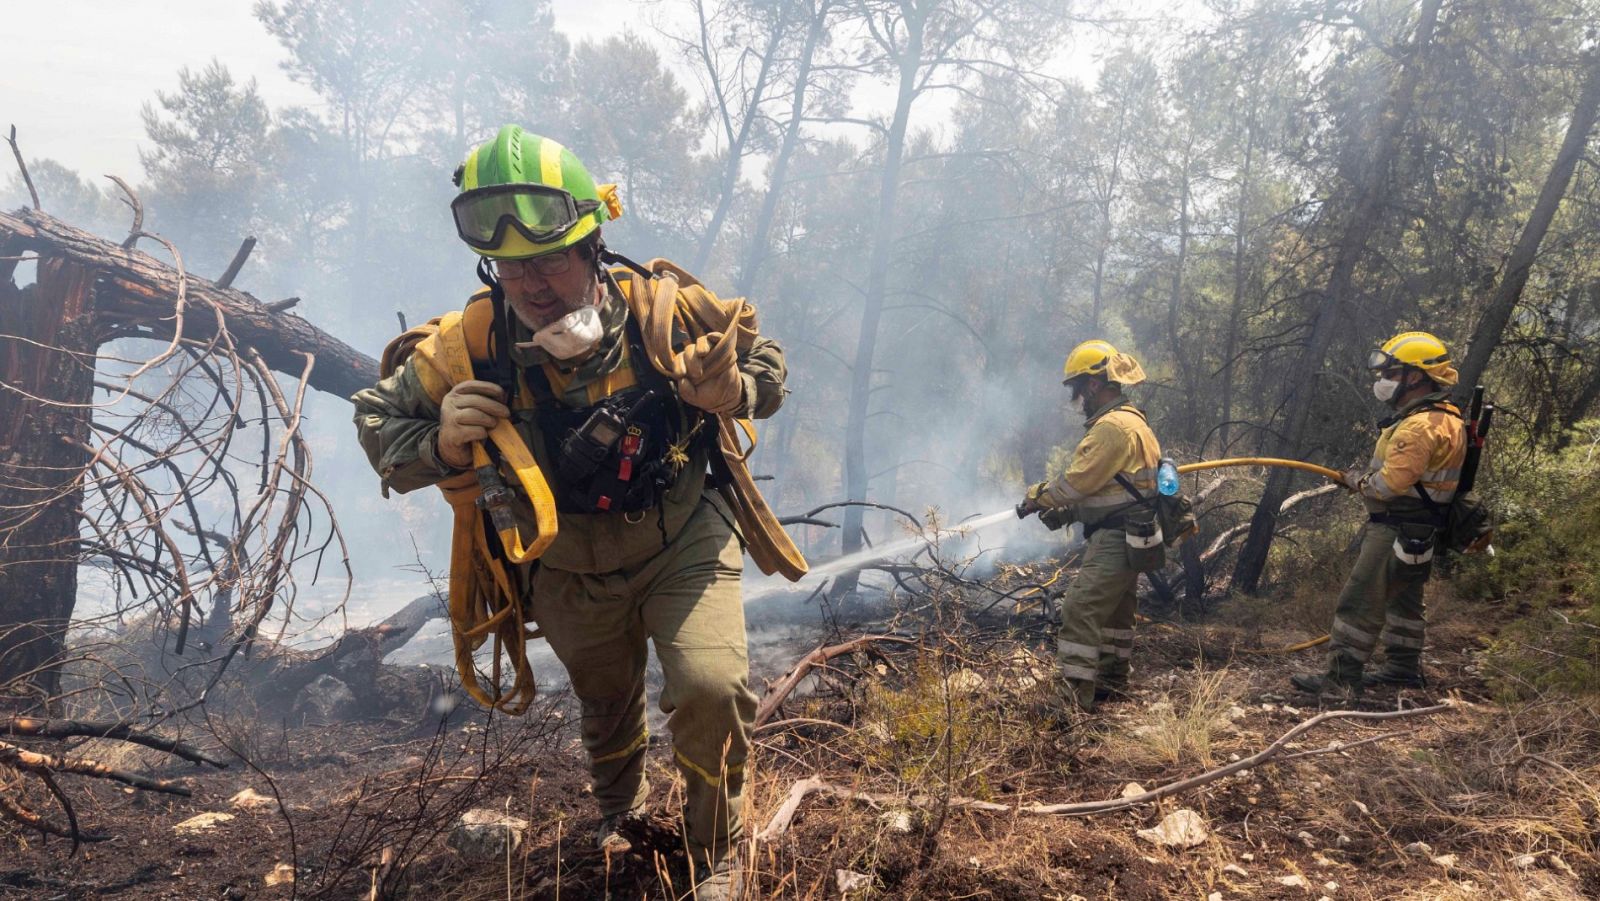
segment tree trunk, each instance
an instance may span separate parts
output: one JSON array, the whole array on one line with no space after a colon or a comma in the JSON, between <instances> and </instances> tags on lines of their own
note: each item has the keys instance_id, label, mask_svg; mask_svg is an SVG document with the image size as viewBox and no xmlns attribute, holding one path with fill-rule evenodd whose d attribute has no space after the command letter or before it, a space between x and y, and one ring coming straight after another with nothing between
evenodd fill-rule
<instances>
[{"instance_id":1,"label":"tree trunk","mask_svg":"<svg viewBox=\"0 0 1600 901\"><path fill-rule=\"evenodd\" d=\"M1186 148L1180 177L1179 194L1178 242L1171 281L1167 314L1167 332L1172 356L1185 399L1183 414L1175 418L1179 424L1177 431L1186 440L1192 439L1197 405L1196 391L1197 381L1190 372L1188 362L1191 356L1186 351L1179 327L1182 303L1183 277L1188 252L1190 221L1190 177L1192 142Z\"/></svg>"},{"instance_id":2,"label":"tree trunk","mask_svg":"<svg viewBox=\"0 0 1600 901\"><path fill-rule=\"evenodd\" d=\"M1235 377L1235 363L1243 313L1246 275L1248 212L1256 126L1253 97L1247 117L1243 166L1239 173L1239 186L1235 224L1233 263L1233 289L1223 351L1222 396L1219 455L1226 457L1231 451L1231 430Z\"/></svg>"},{"instance_id":3,"label":"tree trunk","mask_svg":"<svg viewBox=\"0 0 1600 901\"><path fill-rule=\"evenodd\" d=\"M769 37L748 102L737 133L731 142L715 209L693 260L692 271L699 273L706 266L738 189L743 158L760 105L764 98L765 86L780 42L787 30L789 13L796 0L786 0L780 8L778 18Z\"/></svg>"},{"instance_id":4,"label":"tree trunk","mask_svg":"<svg viewBox=\"0 0 1600 901\"><path fill-rule=\"evenodd\" d=\"M15 262L0 260L0 334L23 338L0 343L0 442L0 686L22 674L45 696L59 685L56 669L76 599L79 529L83 497L80 470L89 462L79 448L89 441L97 348L108 332L103 322L114 316L171 333L179 280L176 270L142 252L130 251L30 209L0 215L0 256L40 255L37 284L19 291L12 280ZM377 381L378 364L295 315L272 311L249 295L191 275L186 282L182 329L187 338L204 339L216 335L219 317L238 347L255 349L272 368L298 378L305 367L304 353L317 356L310 385L343 398Z\"/></svg>"},{"instance_id":5,"label":"tree trunk","mask_svg":"<svg viewBox=\"0 0 1600 901\"><path fill-rule=\"evenodd\" d=\"M1494 295L1474 331L1465 361L1460 368L1462 391L1466 392L1481 381L1494 350L1498 345L1526 283L1541 243L1566 192L1578 160L1582 156L1600 108L1600 52L1591 52L1587 74L1561 147L1547 176L1537 201L1505 266L1505 273Z\"/></svg>"},{"instance_id":6,"label":"tree trunk","mask_svg":"<svg viewBox=\"0 0 1600 901\"><path fill-rule=\"evenodd\" d=\"M845 443L845 489L848 500L867 501L869 484L866 462L866 431L877 337L885 299L895 237L895 218L902 161L911 110L918 93L917 78L921 71L925 19L907 15L907 43L898 55L899 85L894 116L887 135L871 255L857 350L853 361ZM846 556L861 549L862 506L847 507L843 522L842 551ZM834 583L840 595L854 590L858 575L852 572Z\"/></svg>"},{"instance_id":7,"label":"tree trunk","mask_svg":"<svg viewBox=\"0 0 1600 901\"><path fill-rule=\"evenodd\" d=\"M1313 404L1313 393L1334 336L1347 319L1345 306L1352 294L1356 268L1366 254L1366 238L1376 231L1381 216L1392 164L1399 150L1402 131L1411 116L1416 92L1442 0L1424 0L1414 38L1391 94L1376 116L1376 135L1350 148L1357 153L1368 143L1373 149L1365 164L1353 167L1353 187L1358 193L1342 230L1335 259L1314 320L1310 339L1291 371L1298 375L1290 381L1284 404L1288 419L1275 444L1273 456L1295 458L1301 454ZM1275 535L1278 508L1287 494L1293 470L1273 468L1251 522L1249 536L1237 560L1232 579L1233 589L1255 594Z\"/></svg>"},{"instance_id":8,"label":"tree trunk","mask_svg":"<svg viewBox=\"0 0 1600 901\"><path fill-rule=\"evenodd\" d=\"M12 262L0 262L0 333L7 336L0 359L5 389L0 395L0 558L0 695L35 694L39 703L58 693L59 673L54 664L60 659L77 590L79 519L84 493L79 471L88 461L79 447L89 440L96 340L94 269L52 256L39 260L37 283L19 291L11 280ZM14 239L0 241L0 256L16 256L23 247Z\"/></svg>"},{"instance_id":9,"label":"tree trunk","mask_svg":"<svg viewBox=\"0 0 1600 901\"><path fill-rule=\"evenodd\" d=\"M756 226L737 276L735 290L736 295L747 296L753 289L756 276L766 255L771 228L776 214L776 209L786 181L787 169L799 142L800 129L804 118L814 55L821 39L830 9L830 0L821 0L810 24L802 51L797 64L790 115L779 150L772 164L768 185L757 219Z\"/></svg>"}]
</instances>

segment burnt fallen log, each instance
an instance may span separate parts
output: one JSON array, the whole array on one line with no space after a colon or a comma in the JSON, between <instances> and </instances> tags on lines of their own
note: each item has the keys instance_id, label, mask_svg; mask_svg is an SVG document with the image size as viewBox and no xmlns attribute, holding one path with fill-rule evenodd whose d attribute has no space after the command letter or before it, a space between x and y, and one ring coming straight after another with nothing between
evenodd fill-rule
<instances>
[{"instance_id":1,"label":"burnt fallen log","mask_svg":"<svg viewBox=\"0 0 1600 901\"><path fill-rule=\"evenodd\" d=\"M10 213L0 212L0 247L6 257L36 252L41 258L64 258L94 270L98 277L94 304L97 315L138 320L154 337L171 338L174 326L180 324L186 337L203 340L215 336L219 328L225 328L237 344L255 349L271 369L296 377L304 367L304 355L312 355L318 361L309 381L311 388L345 397L373 384L378 378L378 361L322 331L300 316L266 305L250 294L179 270L137 249L129 249L62 222L38 210L23 209ZM187 310L174 311L174 300L183 296Z\"/></svg>"}]
</instances>

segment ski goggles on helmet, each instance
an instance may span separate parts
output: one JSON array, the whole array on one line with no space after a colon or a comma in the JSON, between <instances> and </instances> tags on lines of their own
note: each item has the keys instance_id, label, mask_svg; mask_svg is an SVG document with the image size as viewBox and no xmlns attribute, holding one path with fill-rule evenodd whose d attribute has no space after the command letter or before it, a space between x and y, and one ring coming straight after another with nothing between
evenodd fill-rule
<instances>
[{"instance_id":1,"label":"ski goggles on helmet","mask_svg":"<svg viewBox=\"0 0 1600 901\"><path fill-rule=\"evenodd\" d=\"M1412 363L1407 362L1382 349L1372 351L1368 358L1368 369L1374 371L1381 371L1390 369L1409 368L1420 369L1426 371L1428 367L1448 362L1448 355L1442 355Z\"/></svg>"},{"instance_id":2,"label":"ski goggles on helmet","mask_svg":"<svg viewBox=\"0 0 1600 901\"><path fill-rule=\"evenodd\" d=\"M599 209L599 202L592 200L578 201L567 191L539 184L517 183L482 187L462 193L452 201L451 207L459 237L471 247L490 251L502 244L507 228L514 229L533 244L545 244L557 241L573 229L582 219Z\"/></svg>"}]
</instances>

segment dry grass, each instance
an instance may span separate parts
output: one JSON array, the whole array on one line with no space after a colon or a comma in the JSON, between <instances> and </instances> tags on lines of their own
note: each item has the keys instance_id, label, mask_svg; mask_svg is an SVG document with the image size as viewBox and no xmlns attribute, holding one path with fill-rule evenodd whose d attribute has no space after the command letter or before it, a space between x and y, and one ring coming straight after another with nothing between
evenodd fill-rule
<instances>
[{"instance_id":1,"label":"dry grass","mask_svg":"<svg viewBox=\"0 0 1600 901\"><path fill-rule=\"evenodd\" d=\"M1114 763L1141 766L1159 764L1177 767L1195 764L1206 767L1214 766L1218 741L1232 726L1241 686L1236 674L1226 668L1188 674L1175 686L1140 704L1128 718L1118 723L1101 736L1101 750L1106 759Z\"/></svg>"}]
</instances>

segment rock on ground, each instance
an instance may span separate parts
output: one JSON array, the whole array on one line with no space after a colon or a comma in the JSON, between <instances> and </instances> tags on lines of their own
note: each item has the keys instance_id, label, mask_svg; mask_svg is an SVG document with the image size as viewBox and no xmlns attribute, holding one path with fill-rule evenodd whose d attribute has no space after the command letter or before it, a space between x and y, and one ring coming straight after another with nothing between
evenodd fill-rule
<instances>
[{"instance_id":1,"label":"rock on ground","mask_svg":"<svg viewBox=\"0 0 1600 901\"><path fill-rule=\"evenodd\" d=\"M466 859L478 861L500 859L519 848L530 826L527 821L484 808L475 808L464 813L447 838L447 845Z\"/></svg>"},{"instance_id":2,"label":"rock on ground","mask_svg":"<svg viewBox=\"0 0 1600 901\"><path fill-rule=\"evenodd\" d=\"M1209 836L1209 832L1202 818L1193 810L1182 808L1167 815L1156 828L1141 830L1137 832L1138 837L1151 843L1168 847L1187 848L1203 843Z\"/></svg>"}]
</instances>

